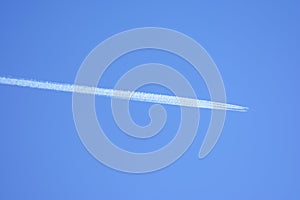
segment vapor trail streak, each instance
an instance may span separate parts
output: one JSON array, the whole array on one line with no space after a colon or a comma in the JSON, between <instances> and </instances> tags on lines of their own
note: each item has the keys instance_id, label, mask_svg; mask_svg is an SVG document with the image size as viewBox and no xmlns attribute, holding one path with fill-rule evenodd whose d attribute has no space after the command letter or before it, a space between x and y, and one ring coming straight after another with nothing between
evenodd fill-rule
<instances>
[{"instance_id":1,"label":"vapor trail streak","mask_svg":"<svg viewBox=\"0 0 300 200\"><path fill-rule=\"evenodd\" d=\"M248 108L242 106L222 103L203 100L181 97L165 95L149 93L120 90L118 90L101 88L84 86L68 84L64 84L51 82L45 82L30 80L18 79L12 78L0 77L0 84L17 86L49 90L67 92L73 92L92 95L104 96L114 98L131 100L145 102L149 102L161 104L166 104L180 106L211 109L226 110L245 112Z\"/></svg>"}]
</instances>

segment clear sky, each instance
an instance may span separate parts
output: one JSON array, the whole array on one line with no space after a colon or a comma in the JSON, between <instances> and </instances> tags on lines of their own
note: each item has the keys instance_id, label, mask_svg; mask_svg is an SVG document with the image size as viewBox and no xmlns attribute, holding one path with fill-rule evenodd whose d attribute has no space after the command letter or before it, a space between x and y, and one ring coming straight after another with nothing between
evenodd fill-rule
<instances>
[{"instance_id":1,"label":"clear sky","mask_svg":"<svg viewBox=\"0 0 300 200\"><path fill-rule=\"evenodd\" d=\"M209 156L202 160L198 160L198 152L209 124L210 110L201 110L200 126L194 142L185 154L171 166L157 172L136 175L119 172L109 168L99 162L89 154L79 139L73 120L71 94L0 85L0 199L300 199L300 172L299 97L299 66L300 4L296 1L253 1L249 2L233 1L214 2L210 1L185 1L181 3L154 0L149 1L60 1L39 2L35 1L1 1L0 6L0 76L67 83L74 83L77 71L84 59L95 46L113 34L129 29L150 26L164 27L179 31L193 38L206 49L217 65L222 75L226 90L228 102L250 107L247 113L228 112L222 136ZM187 63L165 52L146 50L127 55L117 60L105 73L99 85L112 88L120 77L134 66L149 62L155 62L167 64L179 71L189 80L199 98L209 99L208 92L203 81ZM174 136L180 120L177 107L171 106L165 107L169 114L167 124L159 135L147 141L140 141L125 137L115 124L112 117L109 98L100 97L95 99L99 122L107 132L114 133L109 136L114 143L128 150L145 152L164 145ZM132 103L131 109L133 120L142 125L149 123L148 110L150 103ZM167 89L154 85L147 85L140 91L171 93Z\"/></svg>"}]
</instances>

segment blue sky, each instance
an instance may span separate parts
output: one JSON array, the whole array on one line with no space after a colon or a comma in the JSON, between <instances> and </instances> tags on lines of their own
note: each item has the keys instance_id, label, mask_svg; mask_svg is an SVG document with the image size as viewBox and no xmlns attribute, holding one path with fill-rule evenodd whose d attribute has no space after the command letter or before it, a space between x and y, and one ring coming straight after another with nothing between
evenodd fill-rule
<instances>
[{"instance_id":1,"label":"blue sky","mask_svg":"<svg viewBox=\"0 0 300 200\"><path fill-rule=\"evenodd\" d=\"M250 107L250 111L246 113L228 112L222 135L213 151L204 160L199 160L197 155L209 122L210 111L201 109L201 120L197 136L189 149L180 159L170 166L157 172L139 175L123 173L110 169L99 162L90 155L80 141L73 120L71 94L0 85L0 139L0 199L117 199L258 199L300 199L299 119L298 115L299 109L299 47L300 43L299 6L298 1L253 1L249 2L233 1L220 2L204 1L186 1L178 4L173 1L107 1L61 1L44 3L36 1L11 1L0 3L0 22L1 26L0 39L0 76L60 82L73 83L81 63L91 50L99 43L114 34L129 29L148 26L164 27L179 31L193 38L206 49L217 65L222 75L226 89L228 102ZM116 61L106 73L100 85L109 87L114 85L121 75L135 65L153 61L169 64L182 73L192 84L199 98L208 99L208 93L202 78L187 64L161 52L143 51ZM179 120L176 107L165 106L170 115L160 140L138 143L114 135L110 138L123 148L142 147L141 151L148 150L164 144L172 137ZM110 100L106 98L96 98L97 115L106 130L117 131L109 109ZM151 104L132 103L132 117L137 123L144 125L148 123L147 110ZM144 91L160 91L168 93L167 89L156 86L145 86Z\"/></svg>"}]
</instances>

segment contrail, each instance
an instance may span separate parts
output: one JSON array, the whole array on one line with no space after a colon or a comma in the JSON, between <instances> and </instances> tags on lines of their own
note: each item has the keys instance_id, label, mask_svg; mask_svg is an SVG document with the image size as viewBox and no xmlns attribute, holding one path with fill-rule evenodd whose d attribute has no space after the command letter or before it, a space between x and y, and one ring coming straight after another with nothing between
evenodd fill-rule
<instances>
[{"instance_id":1,"label":"contrail","mask_svg":"<svg viewBox=\"0 0 300 200\"><path fill-rule=\"evenodd\" d=\"M24 87L34 88L47 90L67 92L74 93L72 92L93 95L104 96L114 98L132 100L136 101L147 102L172 105L188 107L203 108L210 109L227 110L244 112L248 110L248 108L242 106L223 103L215 102L204 100L189 98L173 96L157 94L131 91L120 90L92 87L85 86L51 82L46 82L31 80L19 79L3 77L0 77L0 84L17 86Z\"/></svg>"}]
</instances>

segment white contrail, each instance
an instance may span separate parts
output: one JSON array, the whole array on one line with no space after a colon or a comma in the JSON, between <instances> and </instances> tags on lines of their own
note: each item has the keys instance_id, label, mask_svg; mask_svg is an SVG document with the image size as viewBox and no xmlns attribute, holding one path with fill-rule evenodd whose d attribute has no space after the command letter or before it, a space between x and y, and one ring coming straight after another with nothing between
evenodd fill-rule
<instances>
[{"instance_id":1,"label":"white contrail","mask_svg":"<svg viewBox=\"0 0 300 200\"><path fill-rule=\"evenodd\" d=\"M173 96L157 94L131 91L119 90L101 88L84 86L68 84L64 84L51 82L45 82L30 80L19 79L3 77L0 77L0 84L11 85L25 87L35 88L49 90L68 92L74 93L73 92L92 95L106 96L108 97L122 99L128 99L136 101L148 102L173 105L189 107L202 108L212 109L227 110L244 112L248 110L248 108L242 106L223 103L209 101L189 98Z\"/></svg>"}]
</instances>

